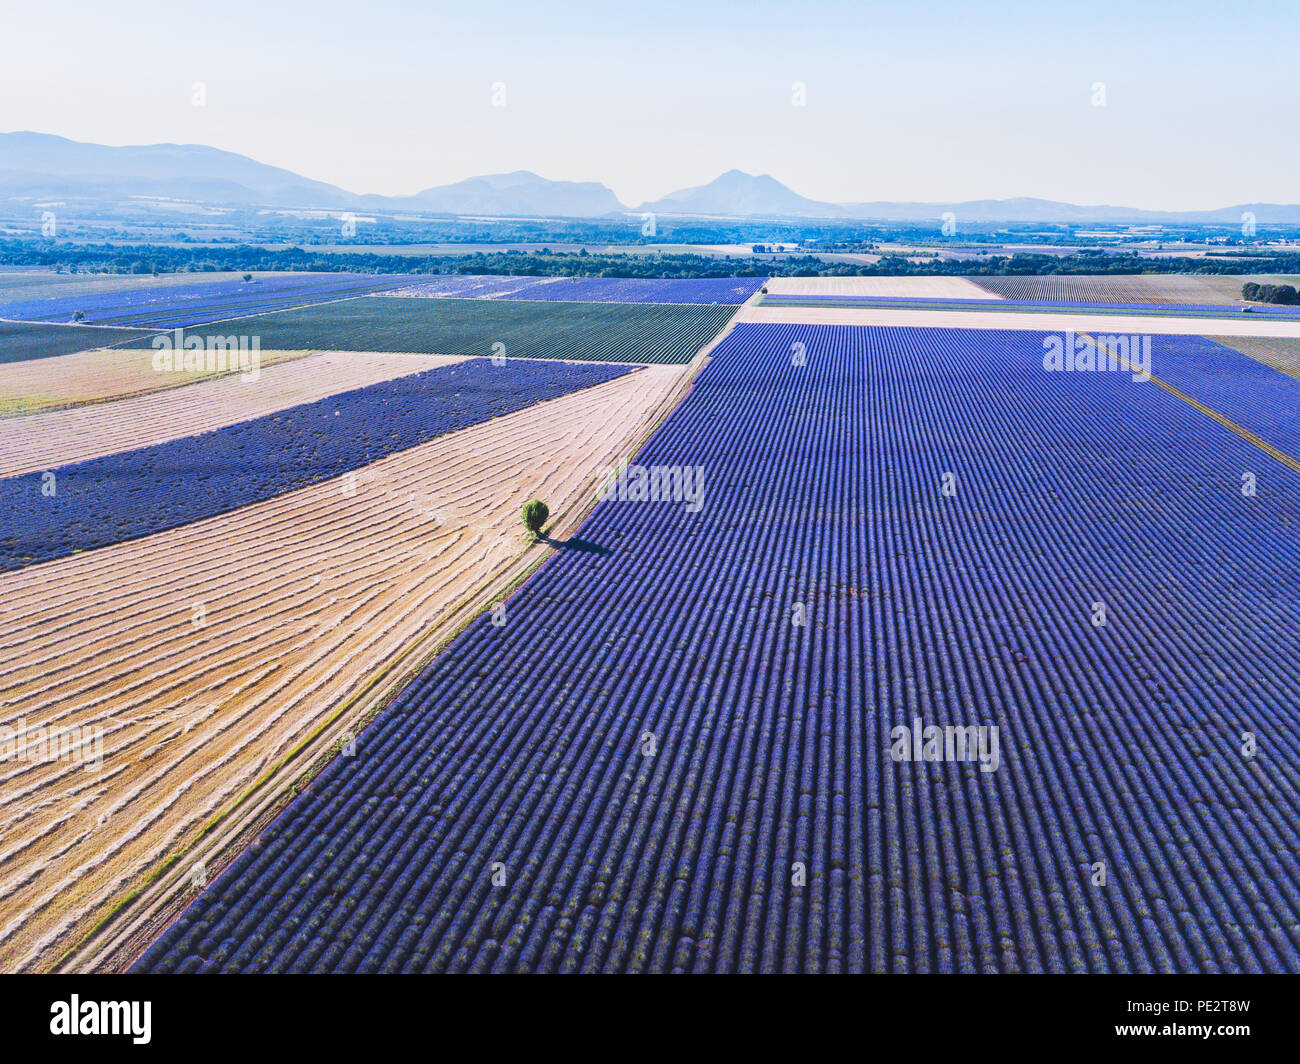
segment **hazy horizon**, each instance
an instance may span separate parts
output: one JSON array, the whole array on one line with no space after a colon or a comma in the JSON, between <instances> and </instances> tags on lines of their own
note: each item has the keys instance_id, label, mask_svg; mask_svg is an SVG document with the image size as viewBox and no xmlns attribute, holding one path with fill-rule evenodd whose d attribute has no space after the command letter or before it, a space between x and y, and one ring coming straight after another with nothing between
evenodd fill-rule
<instances>
[{"instance_id":1,"label":"hazy horizon","mask_svg":"<svg viewBox=\"0 0 1300 1064\"><path fill-rule=\"evenodd\" d=\"M1252 202L1295 203L1300 156L1287 73L1294 29L1250 30L1218 5L1157 3L1140 12L1113 2L1060 11L1014 2L990 16L944 1L920 10L829 2L797 5L667 3L621 11L585 2L557 12L508 3L493 11L427 8L383 0L361 9L331 0L266 7L243 0L181 11L157 0L125 0L113 13L81 0L53 0L39 9L14 11L0 53L0 126L107 144L194 143L225 149L361 194L407 195L482 174L529 170L551 179L603 182L630 208L734 169L771 176L810 199L836 203L1034 198L1158 210L1205 210ZM1249 76L1211 84L1206 75L1247 61ZM250 23L265 26L255 40L239 29ZM195 106L195 83L203 83L203 106Z\"/></svg>"}]
</instances>

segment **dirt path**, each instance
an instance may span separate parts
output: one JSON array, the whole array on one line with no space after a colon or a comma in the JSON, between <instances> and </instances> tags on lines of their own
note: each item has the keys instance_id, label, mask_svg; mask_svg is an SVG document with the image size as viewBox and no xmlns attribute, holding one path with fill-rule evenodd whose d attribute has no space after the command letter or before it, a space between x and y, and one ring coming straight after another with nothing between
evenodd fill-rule
<instances>
[{"instance_id":1,"label":"dirt path","mask_svg":"<svg viewBox=\"0 0 1300 1064\"><path fill-rule=\"evenodd\" d=\"M688 367L651 368L443 437L343 477L186 527L0 576L0 726L100 730L103 762L89 766L71 761L0 761L0 971L46 968L170 854L187 845L204 823L289 752L377 668L523 552L518 509L531 495L543 495L558 513L590 494L599 467L620 457L641 437Z\"/></svg>"}]
</instances>

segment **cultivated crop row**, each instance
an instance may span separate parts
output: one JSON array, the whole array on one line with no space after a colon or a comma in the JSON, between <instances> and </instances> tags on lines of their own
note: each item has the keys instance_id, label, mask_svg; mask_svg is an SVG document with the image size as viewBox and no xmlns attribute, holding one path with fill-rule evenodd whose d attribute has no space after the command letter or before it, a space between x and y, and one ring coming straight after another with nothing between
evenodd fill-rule
<instances>
[{"instance_id":1,"label":"cultivated crop row","mask_svg":"<svg viewBox=\"0 0 1300 1064\"><path fill-rule=\"evenodd\" d=\"M147 394L209 380L230 373L239 375L238 354L224 367L182 369L171 372L160 372L153 367L154 351L110 348L71 353L56 357L0 365L0 417L15 417ZM260 369L306 356L312 352L259 351Z\"/></svg>"},{"instance_id":2,"label":"cultivated crop row","mask_svg":"<svg viewBox=\"0 0 1300 1064\"><path fill-rule=\"evenodd\" d=\"M226 281L243 278L240 272L179 272L167 274L91 273L59 273L47 268L0 268L0 302L6 304L56 298L100 294L113 291L192 285L198 282Z\"/></svg>"},{"instance_id":3,"label":"cultivated crop row","mask_svg":"<svg viewBox=\"0 0 1300 1064\"><path fill-rule=\"evenodd\" d=\"M313 354L277 366L258 367L256 380L235 373L189 386L159 390L146 395L71 409L0 420L0 477L9 477L164 442L194 436L377 383L455 363L457 356L388 355L358 352Z\"/></svg>"},{"instance_id":4,"label":"cultivated crop row","mask_svg":"<svg viewBox=\"0 0 1300 1064\"><path fill-rule=\"evenodd\" d=\"M1295 379L1264 361L1220 342L1197 336L1153 337L1151 343L1151 372L1158 378L1197 400L1295 458L1300 459L1300 386ZM1296 340L1272 342L1295 350Z\"/></svg>"},{"instance_id":5,"label":"cultivated crop row","mask_svg":"<svg viewBox=\"0 0 1300 1064\"><path fill-rule=\"evenodd\" d=\"M603 501L579 531L587 550L560 552L506 603L504 625L483 616L445 651L186 913L139 962L142 971L699 970L1091 971L1300 970L1300 597L1285 592L1300 569L1300 479L1275 462L1257 496L1243 497L1240 474L1273 460L1169 392L1121 373L1044 372L1042 336L1030 332L741 325L720 345L687 397L636 458L638 466L702 467L707 487L698 513L674 502ZM916 761L895 756L895 727L997 728L998 758Z\"/></svg>"},{"instance_id":6,"label":"cultivated crop row","mask_svg":"<svg viewBox=\"0 0 1300 1064\"><path fill-rule=\"evenodd\" d=\"M249 283L240 279L202 280L186 285L161 285L156 287L109 290L96 293L0 304L0 318L34 321L65 322L81 311L87 324L174 328L345 297L383 289L410 279L399 275L282 273L260 275Z\"/></svg>"},{"instance_id":7,"label":"cultivated crop row","mask_svg":"<svg viewBox=\"0 0 1300 1064\"><path fill-rule=\"evenodd\" d=\"M646 305L470 299L423 299L370 296L204 326L202 334L259 336L262 349L297 349L405 352L647 363L686 363L718 334L736 311L734 306Z\"/></svg>"},{"instance_id":8,"label":"cultivated crop row","mask_svg":"<svg viewBox=\"0 0 1300 1064\"><path fill-rule=\"evenodd\" d=\"M967 299L778 294L769 294L762 299L763 306L790 307L827 307L893 309L929 309L942 311L1041 312L1068 310L1073 313L1099 313L1112 314L1125 311L1139 312L1144 316L1167 316L1183 318L1240 318L1241 312L1238 307L1221 304L1159 304L1154 302L1128 303L1002 299ZM1261 306L1253 307L1251 313L1267 319L1300 320L1300 312L1293 306Z\"/></svg>"},{"instance_id":9,"label":"cultivated crop row","mask_svg":"<svg viewBox=\"0 0 1300 1064\"><path fill-rule=\"evenodd\" d=\"M766 279L726 277L689 279L673 278L532 277L455 275L430 278L395 289L391 295L426 297L451 297L550 301L687 304L742 304L758 290Z\"/></svg>"},{"instance_id":10,"label":"cultivated crop row","mask_svg":"<svg viewBox=\"0 0 1300 1064\"><path fill-rule=\"evenodd\" d=\"M1240 303L1242 284L1252 278L1240 276L1140 275L1097 276L1049 275L1044 276L981 277L974 280L983 288L1005 298L1037 301L1200 304L1216 303L1236 305Z\"/></svg>"},{"instance_id":11,"label":"cultivated crop row","mask_svg":"<svg viewBox=\"0 0 1300 1064\"><path fill-rule=\"evenodd\" d=\"M80 326L40 324L22 322L0 321L0 365L43 359L116 344L145 336L138 331L99 328Z\"/></svg>"},{"instance_id":12,"label":"cultivated crop row","mask_svg":"<svg viewBox=\"0 0 1300 1064\"><path fill-rule=\"evenodd\" d=\"M212 431L0 480L0 570L6 570L176 527L332 478L436 437L630 372L625 366L511 360L501 366L479 358L385 381Z\"/></svg>"},{"instance_id":13,"label":"cultivated crop row","mask_svg":"<svg viewBox=\"0 0 1300 1064\"><path fill-rule=\"evenodd\" d=\"M1212 337L1215 343L1242 353L1295 379L1300 379L1300 339L1239 336Z\"/></svg>"}]
</instances>

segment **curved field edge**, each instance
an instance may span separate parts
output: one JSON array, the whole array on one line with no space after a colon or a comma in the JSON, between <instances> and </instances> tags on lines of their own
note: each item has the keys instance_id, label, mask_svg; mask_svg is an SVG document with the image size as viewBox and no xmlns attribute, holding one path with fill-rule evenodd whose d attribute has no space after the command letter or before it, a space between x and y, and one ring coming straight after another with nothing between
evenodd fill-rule
<instances>
[{"instance_id":1,"label":"curved field edge","mask_svg":"<svg viewBox=\"0 0 1300 1064\"><path fill-rule=\"evenodd\" d=\"M490 607L514 594L548 559L560 552L554 541L578 528L597 504L594 474L575 502L553 517L545 530L550 542L528 543L521 538L522 553L504 565L438 623L426 629L341 703L301 742L201 827L192 842L177 850L93 918L89 931L43 969L52 972L124 972L195 898L189 870L202 862L211 883L339 753L342 736L359 730L381 713L450 642ZM688 394L712 347L722 339L721 333L689 366L621 450L622 457L633 457Z\"/></svg>"}]
</instances>

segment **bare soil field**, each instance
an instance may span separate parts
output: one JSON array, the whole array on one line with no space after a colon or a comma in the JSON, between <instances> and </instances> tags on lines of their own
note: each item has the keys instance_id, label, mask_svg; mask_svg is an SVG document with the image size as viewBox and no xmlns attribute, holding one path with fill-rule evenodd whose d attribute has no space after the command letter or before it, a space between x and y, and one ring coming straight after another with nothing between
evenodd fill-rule
<instances>
[{"instance_id":1,"label":"bare soil field","mask_svg":"<svg viewBox=\"0 0 1300 1064\"><path fill-rule=\"evenodd\" d=\"M357 388L464 360L457 356L328 352L316 354L260 370L255 381L233 372L220 378L111 402L0 420L0 477L13 476L194 435Z\"/></svg>"},{"instance_id":2,"label":"bare soil field","mask_svg":"<svg viewBox=\"0 0 1300 1064\"><path fill-rule=\"evenodd\" d=\"M102 729L102 760L98 765L34 759L0 761L0 969L46 969L255 781L278 764L387 660L520 558L528 547L518 520L522 501L539 494L557 514L590 501L600 466L622 459L644 435L691 369L667 365L647 369L414 447L349 475L185 527L0 576L0 724L11 729Z\"/></svg>"},{"instance_id":3,"label":"bare soil field","mask_svg":"<svg viewBox=\"0 0 1300 1064\"><path fill-rule=\"evenodd\" d=\"M153 370L153 350L105 348L88 350L36 360L0 364L0 417L22 416L152 393L219 377L222 373L205 371L160 373ZM262 369L315 353L300 349L296 351L265 351L260 353ZM107 336L118 335L117 331L103 330Z\"/></svg>"},{"instance_id":4,"label":"bare soil field","mask_svg":"<svg viewBox=\"0 0 1300 1064\"><path fill-rule=\"evenodd\" d=\"M869 307L793 307L762 305L744 305L737 314L735 322L746 322L837 325L866 325L1011 330L1050 332L1071 330L1082 333L1143 333L1166 335L1200 335L1283 338L1300 336L1300 320L1267 320L1258 315L1240 315L1241 319L1143 316L1138 312L1073 314L1068 311L990 311L904 310Z\"/></svg>"},{"instance_id":5,"label":"bare soil field","mask_svg":"<svg viewBox=\"0 0 1300 1064\"><path fill-rule=\"evenodd\" d=\"M900 277L773 277L766 284L769 295L848 296L874 298L998 299L1003 297L961 277L943 277L906 276Z\"/></svg>"}]
</instances>

